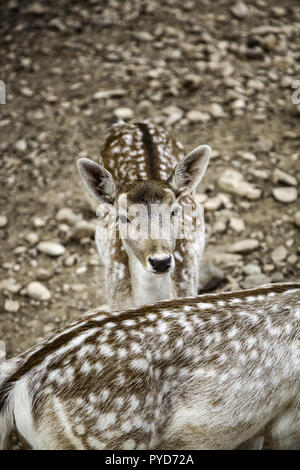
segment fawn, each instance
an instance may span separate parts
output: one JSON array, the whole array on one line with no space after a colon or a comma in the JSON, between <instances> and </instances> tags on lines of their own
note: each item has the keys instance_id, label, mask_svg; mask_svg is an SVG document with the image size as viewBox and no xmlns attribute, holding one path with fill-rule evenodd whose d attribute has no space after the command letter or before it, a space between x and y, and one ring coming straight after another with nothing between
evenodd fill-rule
<instances>
[{"instance_id":1,"label":"fawn","mask_svg":"<svg viewBox=\"0 0 300 470\"><path fill-rule=\"evenodd\" d=\"M204 176L210 157L210 148L205 144L185 155L181 144L162 129L149 121L127 124L122 122L113 126L106 138L102 150L99 164L85 158L78 159L78 169L84 184L91 196L99 203L98 213L99 217L96 232L96 242L99 253L104 262L106 274L106 293L111 309L122 309L166 299L197 295L199 280L199 270L205 241L203 207L195 203L194 196L196 188Z\"/></svg>"},{"instance_id":2,"label":"fawn","mask_svg":"<svg viewBox=\"0 0 300 470\"><path fill-rule=\"evenodd\" d=\"M121 312L104 312L96 309L26 352L1 364L0 369L0 448L5 446L6 439L14 428L31 447L37 449L233 449L247 441L262 441L261 436L266 436L274 448L294 448L300 445L300 353L299 338L300 300L300 283L281 283L254 289L164 301Z\"/></svg>"}]
</instances>

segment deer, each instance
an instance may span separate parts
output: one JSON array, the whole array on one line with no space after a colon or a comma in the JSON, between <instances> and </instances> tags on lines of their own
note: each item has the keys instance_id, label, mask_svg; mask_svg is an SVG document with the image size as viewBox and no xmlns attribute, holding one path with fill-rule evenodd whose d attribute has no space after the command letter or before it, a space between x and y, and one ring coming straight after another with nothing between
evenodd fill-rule
<instances>
[{"instance_id":1,"label":"deer","mask_svg":"<svg viewBox=\"0 0 300 470\"><path fill-rule=\"evenodd\" d=\"M198 295L199 272L209 272L209 265L204 266L202 261L205 242L205 228L203 207L195 201L195 192L205 173L210 158L211 150L208 145L200 145L186 155L182 144L161 128L149 121L134 123L119 122L112 126L104 140L99 164L87 158L80 158L77 163L79 173L84 185L88 192L91 205L97 209L98 220L95 237L98 252L104 263L106 284L106 297L112 310L119 310L167 299ZM184 232L178 229L184 226Z\"/></svg>"},{"instance_id":2,"label":"deer","mask_svg":"<svg viewBox=\"0 0 300 470\"><path fill-rule=\"evenodd\" d=\"M109 449L113 450L166 449L235 449L247 445L251 448L261 448L265 439L275 449L300 448L300 282L287 282L239 291L205 294L195 297L167 300L122 311L109 312L96 308L20 355L0 364L0 448L7 448L11 432L15 431L32 449Z\"/></svg>"}]
</instances>

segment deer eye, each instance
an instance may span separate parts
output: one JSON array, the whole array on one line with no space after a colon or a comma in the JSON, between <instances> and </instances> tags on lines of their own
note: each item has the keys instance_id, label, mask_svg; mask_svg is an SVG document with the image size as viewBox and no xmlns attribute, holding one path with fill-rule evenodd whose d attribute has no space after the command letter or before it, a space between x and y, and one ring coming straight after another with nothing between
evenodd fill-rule
<instances>
[{"instance_id":1,"label":"deer eye","mask_svg":"<svg viewBox=\"0 0 300 470\"><path fill-rule=\"evenodd\" d=\"M180 207L176 207L172 210L171 215L171 217L175 217L177 214L178 216L179 208Z\"/></svg>"},{"instance_id":2,"label":"deer eye","mask_svg":"<svg viewBox=\"0 0 300 470\"><path fill-rule=\"evenodd\" d=\"M119 219L122 224L129 223L130 223L130 221L125 215L121 214L119 215Z\"/></svg>"}]
</instances>

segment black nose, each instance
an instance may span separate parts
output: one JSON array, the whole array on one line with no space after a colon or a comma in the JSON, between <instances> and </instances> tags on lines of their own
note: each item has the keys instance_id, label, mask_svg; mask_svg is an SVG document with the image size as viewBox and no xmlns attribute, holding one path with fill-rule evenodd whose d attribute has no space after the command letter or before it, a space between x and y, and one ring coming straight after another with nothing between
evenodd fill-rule
<instances>
[{"instance_id":1,"label":"black nose","mask_svg":"<svg viewBox=\"0 0 300 470\"><path fill-rule=\"evenodd\" d=\"M159 259L150 257L148 258L151 265L156 272L164 272L168 270L170 268L172 259L171 256L169 256L163 259Z\"/></svg>"}]
</instances>

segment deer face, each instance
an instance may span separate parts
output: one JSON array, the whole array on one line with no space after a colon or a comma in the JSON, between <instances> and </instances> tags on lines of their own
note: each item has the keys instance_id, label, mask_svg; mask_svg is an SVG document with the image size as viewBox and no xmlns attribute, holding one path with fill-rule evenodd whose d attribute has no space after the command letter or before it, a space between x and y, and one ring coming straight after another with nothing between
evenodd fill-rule
<instances>
[{"instance_id":1,"label":"deer face","mask_svg":"<svg viewBox=\"0 0 300 470\"><path fill-rule=\"evenodd\" d=\"M86 187L91 195L100 202L114 208L119 222L119 229L124 247L130 259L133 256L139 260L145 270L157 275L162 275L171 271L174 267L175 263L173 255L178 227L178 218L180 218L180 198L185 195L193 193L201 180L206 170L210 155L210 148L204 144L191 152L177 164L167 181L144 180L132 182L125 187L118 188L112 176L103 166L85 158L79 159L78 164L79 172Z\"/></svg>"},{"instance_id":2,"label":"deer face","mask_svg":"<svg viewBox=\"0 0 300 470\"><path fill-rule=\"evenodd\" d=\"M123 192L117 196L117 207L119 223L119 228L124 247L129 255L134 255L140 262L145 270L154 274L161 275L168 273L173 269L175 264L173 254L175 248L176 232L176 219L178 215L179 208L175 194L169 184L153 181L142 181L131 185L128 192Z\"/></svg>"}]
</instances>

